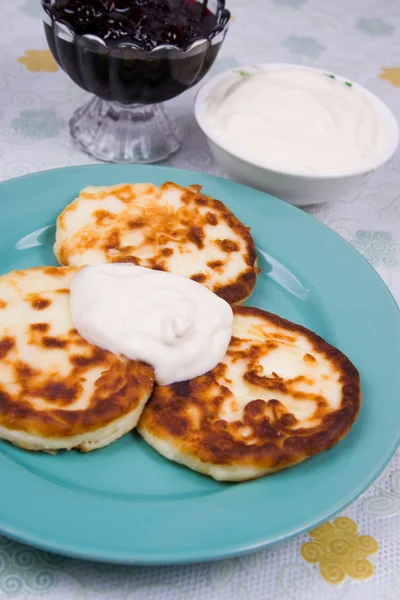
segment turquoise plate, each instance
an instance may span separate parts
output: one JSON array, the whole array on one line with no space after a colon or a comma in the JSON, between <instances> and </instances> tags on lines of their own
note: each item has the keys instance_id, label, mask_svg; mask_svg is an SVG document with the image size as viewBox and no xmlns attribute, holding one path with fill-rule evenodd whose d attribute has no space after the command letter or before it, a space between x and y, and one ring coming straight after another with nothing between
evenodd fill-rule
<instances>
[{"instance_id":1,"label":"turquoise plate","mask_svg":"<svg viewBox=\"0 0 400 600\"><path fill-rule=\"evenodd\" d=\"M243 222L251 227L258 250L261 273L250 303L309 327L346 353L361 372L364 400L360 415L350 433L334 448L281 473L252 482L237 484L222 484L163 459L135 434L129 434L107 448L87 454L71 452L53 456L26 452L0 442L0 531L8 536L48 550L84 558L121 563L160 564L209 560L251 551L285 539L317 525L345 507L373 482L395 451L400 439L400 315L392 296L367 262L341 238L302 211L253 189L207 175L161 167L96 165L42 172L0 184L1 213L0 232L0 272L55 263L52 251L55 218L62 209L88 184L103 185L138 181L159 184L169 179L183 185L202 183L205 193L224 201Z\"/></svg>"}]
</instances>

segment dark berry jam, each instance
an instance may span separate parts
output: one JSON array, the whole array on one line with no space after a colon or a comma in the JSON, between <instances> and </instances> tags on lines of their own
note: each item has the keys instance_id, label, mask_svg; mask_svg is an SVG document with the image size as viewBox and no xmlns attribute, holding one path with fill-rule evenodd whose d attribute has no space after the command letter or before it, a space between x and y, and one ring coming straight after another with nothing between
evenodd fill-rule
<instances>
[{"instance_id":1,"label":"dark berry jam","mask_svg":"<svg viewBox=\"0 0 400 600\"><path fill-rule=\"evenodd\" d=\"M173 98L199 82L211 67L219 51L230 15L224 7L224 0L174 0L41 0L45 11L44 24L48 45L59 65L77 85L101 98L127 104L141 103L146 104L161 102ZM62 33L56 22L73 30L71 35ZM212 1L217 10L213 13L206 4Z\"/></svg>"},{"instance_id":2,"label":"dark berry jam","mask_svg":"<svg viewBox=\"0 0 400 600\"><path fill-rule=\"evenodd\" d=\"M92 34L101 38L109 45L124 42L136 44L147 51L161 45L172 44L185 51L189 44L198 39L208 37L214 30L218 30L217 16L208 9L206 5L194 0L52 0L44 1L45 10L52 18L70 25L78 35Z\"/></svg>"}]
</instances>

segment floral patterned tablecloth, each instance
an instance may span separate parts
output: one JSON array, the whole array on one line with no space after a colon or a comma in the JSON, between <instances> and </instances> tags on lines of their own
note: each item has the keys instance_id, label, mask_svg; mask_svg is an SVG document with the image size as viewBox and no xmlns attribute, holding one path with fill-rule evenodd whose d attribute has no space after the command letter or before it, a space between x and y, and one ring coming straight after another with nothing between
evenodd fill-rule
<instances>
[{"instance_id":1,"label":"floral patterned tablecloth","mask_svg":"<svg viewBox=\"0 0 400 600\"><path fill-rule=\"evenodd\" d=\"M111 599L120 600L340 600L344 599L393 600L400 598L400 454L399 450L377 482L343 514L316 529L271 549L240 558L199 565L152 568L101 565L48 554L0 537L0 598L80 600ZM214 70L223 70L237 64L257 61L294 62L320 66L358 81L377 93L400 118L400 0L227 0L233 15L232 26ZM47 49L40 18L40 0L1 0L0 37L0 180L44 169L94 162L74 147L68 134L67 123L73 109L87 98L57 67ZM376 269L400 302L400 156L398 152L393 160L353 195L307 210L346 238ZM186 123L186 137L182 149L165 164L223 175L211 156L205 140L192 118L194 90L171 102L171 107Z\"/></svg>"}]
</instances>

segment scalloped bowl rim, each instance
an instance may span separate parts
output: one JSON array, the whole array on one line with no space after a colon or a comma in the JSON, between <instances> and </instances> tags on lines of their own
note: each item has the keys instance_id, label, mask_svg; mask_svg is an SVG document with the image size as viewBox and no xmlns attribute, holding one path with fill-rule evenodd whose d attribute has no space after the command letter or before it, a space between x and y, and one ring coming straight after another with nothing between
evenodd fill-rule
<instances>
[{"instance_id":1,"label":"scalloped bowl rim","mask_svg":"<svg viewBox=\"0 0 400 600\"><path fill-rule=\"evenodd\" d=\"M213 44L214 40L227 31L231 18L231 14L229 10L225 8L225 1L223 0L222 10L226 13L227 18L225 23L219 31L212 30L207 37L197 38L187 46L185 50L173 44L163 44L156 46L150 50L145 49L133 42L122 42L108 46L104 40L94 34L78 34L73 27L67 21L56 19L49 15L44 6L44 0L42 0L42 11L43 15L42 20L47 24L52 26L56 25L69 33L74 40L87 40L103 48L105 48L110 52L117 50L131 49L147 56L159 53L166 50L173 51L185 55L190 53L193 49L204 45L208 46ZM221 26L221 24L217 24L216 27Z\"/></svg>"},{"instance_id":2,"label":"scalloped bowl rim","mask_svg":"<svg viewBox=\"0 0 400 600\"><path fill-rule=\"evenodd\" d=\"M228 154L248 164L277 174L303 178L311 180L336 179L366 174L375 171L386 163L394 155L399 143L399 124L393 113L385 103L377 96L366 88L350 79L326 69L291 63L254 63L250 65L239 65L217 74L206 81L201 87L196 96L194 108L194 112L197 123L202 131L210 141ZM207 98L216 86L233 74L244 71L256 72L261 69L274 70L280 68L299 68L311 71L332 75L341 81L350 83L363 94L371 100L377 111L381 113L389 126L389 138L386 151L369 167L355 168L338 171L309 173L303 170L289 169L285 170L252 157L243 152L238 152L234 150L217 135L209 122L206 105Z\"/></svg>"}]
</instances>

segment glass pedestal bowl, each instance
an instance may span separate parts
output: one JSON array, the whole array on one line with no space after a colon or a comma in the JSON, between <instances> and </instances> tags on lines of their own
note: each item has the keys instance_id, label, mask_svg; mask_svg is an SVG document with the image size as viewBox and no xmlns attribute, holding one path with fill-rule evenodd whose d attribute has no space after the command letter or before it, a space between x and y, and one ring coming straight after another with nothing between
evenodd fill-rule
<instances>
[{"instance_id":1,"label":"glass pedestal bowl","mask_svg":"<svg viewBox=\"0 0 400 600\"><path fill-rule=\"evenodd\" d=\"M225 37L231 13L224 8L225 0L204 0L204 9L213 12L216 18L216 25L206 37L194 41L184 50L173 45L165 44L148 51L131 42L120 41L112 46L107 45L101 38L91 34L78 35L72 27L64 21L55 19L48 9L54 0L42 0L44 28L49 47L58 64L78 86L96 96L74 113L70 121L70 133L78 145L88 154L102 161L126 163L150 163L162 160L179 148L183 134L181 125L168 115L162 103L179 95L200 81L212 66Z\"/></svg>"}]
</instances>

